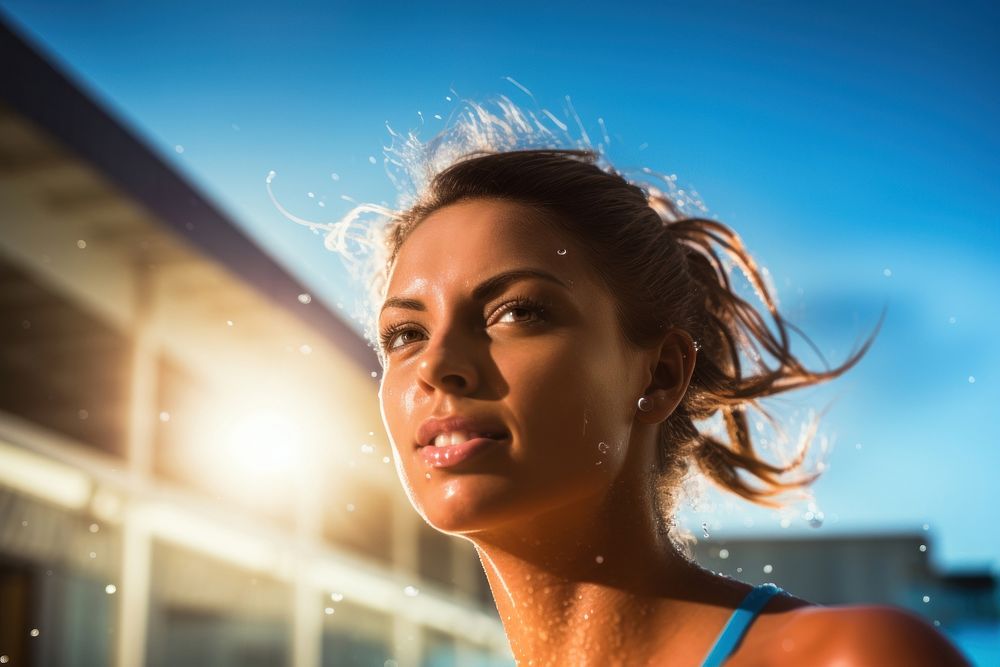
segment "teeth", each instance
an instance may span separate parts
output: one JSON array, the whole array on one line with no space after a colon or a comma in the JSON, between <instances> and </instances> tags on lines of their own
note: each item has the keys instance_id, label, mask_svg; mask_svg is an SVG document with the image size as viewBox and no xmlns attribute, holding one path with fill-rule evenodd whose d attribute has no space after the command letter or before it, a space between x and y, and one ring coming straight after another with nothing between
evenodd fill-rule
<instances>
[{"instance_id":1,"label":"teeth","mask_svg":"<svg viewBox=\"0 0 1000 667\"><path fill-rule=\"evenodd\" d=\"M455 431L448 433L444 433L437 436L434 441L433 446L440 447L459 444L468 440L472 437L472 434L461 431Z\"/></svg>"}]
</instances>

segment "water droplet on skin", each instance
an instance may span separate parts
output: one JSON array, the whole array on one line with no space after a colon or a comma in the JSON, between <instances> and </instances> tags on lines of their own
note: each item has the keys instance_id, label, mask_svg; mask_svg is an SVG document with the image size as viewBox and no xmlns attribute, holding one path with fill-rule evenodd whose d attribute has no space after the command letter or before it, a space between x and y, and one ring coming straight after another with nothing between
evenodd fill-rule
<instances>
[{"instance_id":1,"label":"water droplet on skin","mask_svg":"<svg viewBox=\"0 0 1000 667\"><path fill-rule=\"evenodd\" d=\"M431 475L428 471L426 474L425 472L425 478L429 480L431 479Z\"/></svg>"},{"instance_id":2,"label":"water droplet on skin","mask_svg":"<svg viewBox=\"0 0 1000 667\"><path fill-rule=\"evenodd\" d=\"M307 304L311 303L312 299L311 295L307 293L302 293L297 296L297 300L302 304Z\"/></svg>"},{"instance_id":3,"label":"water droplet on skin","mask_svg":"<svg viewBox=\"0 0 1000 667\"><path fill-rule=\"evenodd\" d=\"M419 593L419 589L411 585L408 585L403 590L404 594L409 597L416 597Z\"/></svg>"},{"instance_id":4,"label":"water droplet on skin","mask_svg":"<svg viewBox=\"0 0 1000 667\"><path fill-rule=\"evenodd\" d=\"M161 411L159 414L159 420L162 422L169 422L171 417L170 413L166 411Z\"/></svg>"},{"instance_id":5,"label":"water droplet on skin","mask_svg":"<svg viewBox=\"0 0 1000 667\"><path fill-rule=\"evenodd\" d=\"M719 558L722 559L728 559L730 552L726 549L724 548L719 550Z\"/></svg>"},{"instance_id":6,"label":"water droplet on skin","mask_svg":"<svg viewBox=\"0 0 1000 667\"><path fill-rule=\"evenodd\" d=\"M112 595L116 593L117 589L117 587L113 584L109 584L105 587L105 591L108 595Z\"/></svg>"},{"instance_id":7,"label":"water droplet on skin","mask_svg":"<svg viewBox=\"0 0 1000 667\"><path fill-rule=\"evenodd\" d=\"M567 249L560 249L556 251L558 255L566 255L567 253Z\"/></svg>"},{"instance_id":8,"label":"water droplet on skin","mask_svg":"<svg viewBox=\"0 0 1000 667\"><path fill-rule=\"evenodd\" d=\"M762 567L764 574L771 574L773 570L773 566L771 564L767 564Z\"/></svg>"},{"instance_id":9,"label":"water droplet on skin","mask_svg":"<svg viewBox=\"0 0 1000 667\"><path fill-rule=\"evenodd\" d=\"M354 504L349 502L346 506L346 510L349 512L354 512L356 508Z\"/></svg>"},{"instance_id":10,"label":"water droplet on skin","mask_svg":"<svg viewBox=\"0 0 1000 667\"><path fill-rule=\"evenodd\" d=\"M89 414L88 410L82 409L78 411L78 417L80 420L84 420L88 419L89 415Z\"/></svg>"},{"instance_id":11,"label":"water droplet on skin","mask_svg":"<svg viewBox=\"0 0 1000 667\"><path fill-rule=\"evenodd\" d=\"M598 447L599 451L602 453L607 453L609 449L607 443L603 442L599 442Z\"/></svg>"}]
</instances>

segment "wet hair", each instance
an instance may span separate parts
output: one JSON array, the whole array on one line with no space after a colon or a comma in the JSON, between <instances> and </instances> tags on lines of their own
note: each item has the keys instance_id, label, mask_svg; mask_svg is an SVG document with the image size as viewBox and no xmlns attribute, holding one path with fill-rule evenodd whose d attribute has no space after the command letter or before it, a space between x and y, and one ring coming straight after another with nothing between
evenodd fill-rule
<instances>
[{"instance_id":1,"label":"wet hair","mask_svg":"<svg viewBox=\"0 0 1000 667\"><path fill-rule=\"evenodd\" d=\"M694 339L698 353L689 386L679 405L659 429L657 500L662 515L671 514L680 482L692 461L714 483L752 502L768 506L781 505L774 499L786 491L808 487L822 471L803 473L789 480L787 474L800 471L809 442L804 442L793 460L783 465L768 462L756 451L747 415L750 406L775 423L758 401L763 398L835 378L857 363L872 343L882 320L864 344L840 366L823 371L808 370L790 349L789 329L799 331L781 316L762 272L733 230L716 220L684 214L685 201L675 199L649 183L635 184L610 167L600 167L596 151L563 148L501 151L477 151L464 155L432 177L410 207L393 215L385 232L387 274L409 233L435 210L464 200L491 199L519 203L541 213L541 220L571 234L588 254L591 265L616 302L616 319L625 338L640 349L658 343L671 326L684 330ZM729 274L730 263L740 268L773 319L775 331L770 330L763 315L736 292ZM720 416L728 440L698 429L696 422ZM766 364L763 352L775 360L773 367Z\"/></svg>"}]
</instances>

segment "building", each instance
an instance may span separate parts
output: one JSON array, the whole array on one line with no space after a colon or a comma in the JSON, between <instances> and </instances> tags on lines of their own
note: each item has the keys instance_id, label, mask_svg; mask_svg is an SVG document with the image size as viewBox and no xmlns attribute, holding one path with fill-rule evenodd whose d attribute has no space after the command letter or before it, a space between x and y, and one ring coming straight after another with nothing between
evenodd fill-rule
<instances>
[{"instance_id":1,"label":"building","mask_svg":"<svg viewBox=\"0 0 1000 667\"><path fill-rule=\"evenodd\" d=\"M339 313L318 302L194 187L170 169L142 139L0 20L0 289L0 652L10 665L287 665L311 667L322 665L511 664L510 650L472 546L433 531L413 512L398 483L377 407L377 358Z\"/></svg>"}]
</instances>

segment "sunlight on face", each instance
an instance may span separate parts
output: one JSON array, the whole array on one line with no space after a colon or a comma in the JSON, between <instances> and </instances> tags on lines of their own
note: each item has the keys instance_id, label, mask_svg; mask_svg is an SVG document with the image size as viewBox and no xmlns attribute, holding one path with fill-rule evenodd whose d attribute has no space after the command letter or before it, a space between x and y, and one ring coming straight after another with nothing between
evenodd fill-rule
<instances>
[{"instance_id":1,"label":"sunlight on face","mask_svg":"<svg viewBox=\"0 0 1000 667\"><path fill-rule=\"evenodd\" d=\"M617 329L612 298L594 275L583 252L567 234L541 222L531 209L511 202L471 200L441 208L418 225L403 244L388 282L386 304L379 321L387 358L379 394L383 420L396 453L397 470L413 506L435 527L445 532L471 534L604 492L622 466L635 402L634 389L626 371L630 354ZM418 427L428 417L457 414L482 418L503 425L511 437L486 446L459 464L444 468L429 467L417 442ZM487 294L475 289L488 279L515 269L551 273L552 281L531 275L508 281Z\"/></svg>"}]
</instances>

